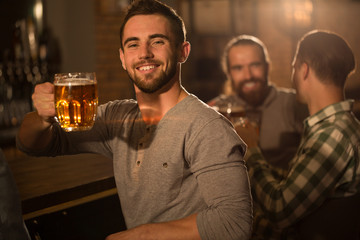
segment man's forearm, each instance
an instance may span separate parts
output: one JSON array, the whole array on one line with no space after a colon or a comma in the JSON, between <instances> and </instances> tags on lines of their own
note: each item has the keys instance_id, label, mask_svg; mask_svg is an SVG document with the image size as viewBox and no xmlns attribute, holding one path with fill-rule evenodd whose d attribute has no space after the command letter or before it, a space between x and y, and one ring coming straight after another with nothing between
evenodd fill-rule
<instances>
[{"instance_id":1,"label":"man's forearm","mask_svg":"<svg viewBox=\"0 0 360 240\"><path fill-rule=\"evenodd\" d=\"M201 240L197 227L196 218L198 214L194 214L186 218L174 221L162 223L155 223L142 225L129 230L113 234L107 237L106 240L128 240L132 239L145 240L150 240L154 239L159 240Z\"/></svg>"},{"instance_id":2,"label":"man's forearm","mask_svg":"<svg viewBox=\"0 0 360 240\"><path fill-rule=\"evenodd\" d=\"M18 134L18 139L24 147L35 150L43 149L47 146L52 138L52 123L43 121L43 119L35 112L31 112L26 115L19 129Z\"/></svg>"}]
</instances>

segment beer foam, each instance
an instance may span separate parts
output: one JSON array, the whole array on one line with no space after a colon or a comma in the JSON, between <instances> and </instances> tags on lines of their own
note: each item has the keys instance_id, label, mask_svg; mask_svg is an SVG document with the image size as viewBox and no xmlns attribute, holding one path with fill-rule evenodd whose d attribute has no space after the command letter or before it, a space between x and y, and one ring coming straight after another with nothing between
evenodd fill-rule
<instances>
[{"instance_id":1,"label":"beer foam","mask_svg":"<svg viewBox=\"0 0 360 240\"><path fill-rule=\"evenodd\" d=\"M60 86L76 86L87 85L91 85L95 83L94 81L87 78L65 78L67 79L62 79L61 82L57 82L53 85Z\"/></svg>"}]
</instances>

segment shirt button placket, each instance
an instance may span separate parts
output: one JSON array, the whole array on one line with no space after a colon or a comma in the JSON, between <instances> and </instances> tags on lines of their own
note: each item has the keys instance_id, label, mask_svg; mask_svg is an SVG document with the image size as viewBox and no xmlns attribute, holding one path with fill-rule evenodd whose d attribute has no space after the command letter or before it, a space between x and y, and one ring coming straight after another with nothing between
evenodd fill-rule
<instances>
[{"instance_id":1,"label":"shirt button placket","mask_svg":"<svg viewBox=\"0 0 360 240\"><path fill-rule=\"evenodd\" d=\"M136 164L139 168L141 164L141 158L140 156L142 156L143 150L142 151L144 143L143 142L139 142L138 147L139 152L139 156L140 160L139 158L136 162Z\"/></svg>"}]
</instances>

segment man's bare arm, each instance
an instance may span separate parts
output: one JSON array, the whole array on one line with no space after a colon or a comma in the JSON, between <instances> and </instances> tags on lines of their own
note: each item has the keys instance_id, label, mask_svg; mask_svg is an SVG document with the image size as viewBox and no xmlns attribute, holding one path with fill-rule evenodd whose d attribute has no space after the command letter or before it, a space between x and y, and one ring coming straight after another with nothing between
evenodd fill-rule
<instances>
[{"instance_id":1,"label":"man's bare arm","mask_svg":"<svg viewBox=\"0 0 360 240\"><path fill-rule=\"evenodd\" d=\"M194 214L182 219L168 222L147 224L125 231L116 233L111 235L106 238L106 240L131 240L129 239L148 240L154 239L161 240L201 240L197 227L196 218L198 214Z\"/></svg>"}]
</instances>

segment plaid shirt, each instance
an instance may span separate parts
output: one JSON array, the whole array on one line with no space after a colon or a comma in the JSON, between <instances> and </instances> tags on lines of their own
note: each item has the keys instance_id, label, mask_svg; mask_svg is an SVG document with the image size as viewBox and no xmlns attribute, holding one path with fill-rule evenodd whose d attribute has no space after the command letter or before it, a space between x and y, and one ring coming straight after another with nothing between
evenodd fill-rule
<instances>
[{"instance_id":1,"label":"plaid shirt","mask_svg":"<svg viewBox=\"0 0 360 240\"><path fill-rule=\"evenodd\" d=\"M274 170L265 160L259 148L252 148L248 150L247 161L255 203L259 205L254 214L254 239L281 239L285 235L287 240L292 238L286 234L291 231L289 227L305 215L317 208L328 198L350 196L360 190L360 169L359 165L360 139L360 123L351 112L352 101L348 100L328 106L305 120L305 128L301 143L296 155L292 160L287 175L281 181L278 173L274 176Z\"/></svg>"}]
</instances>

